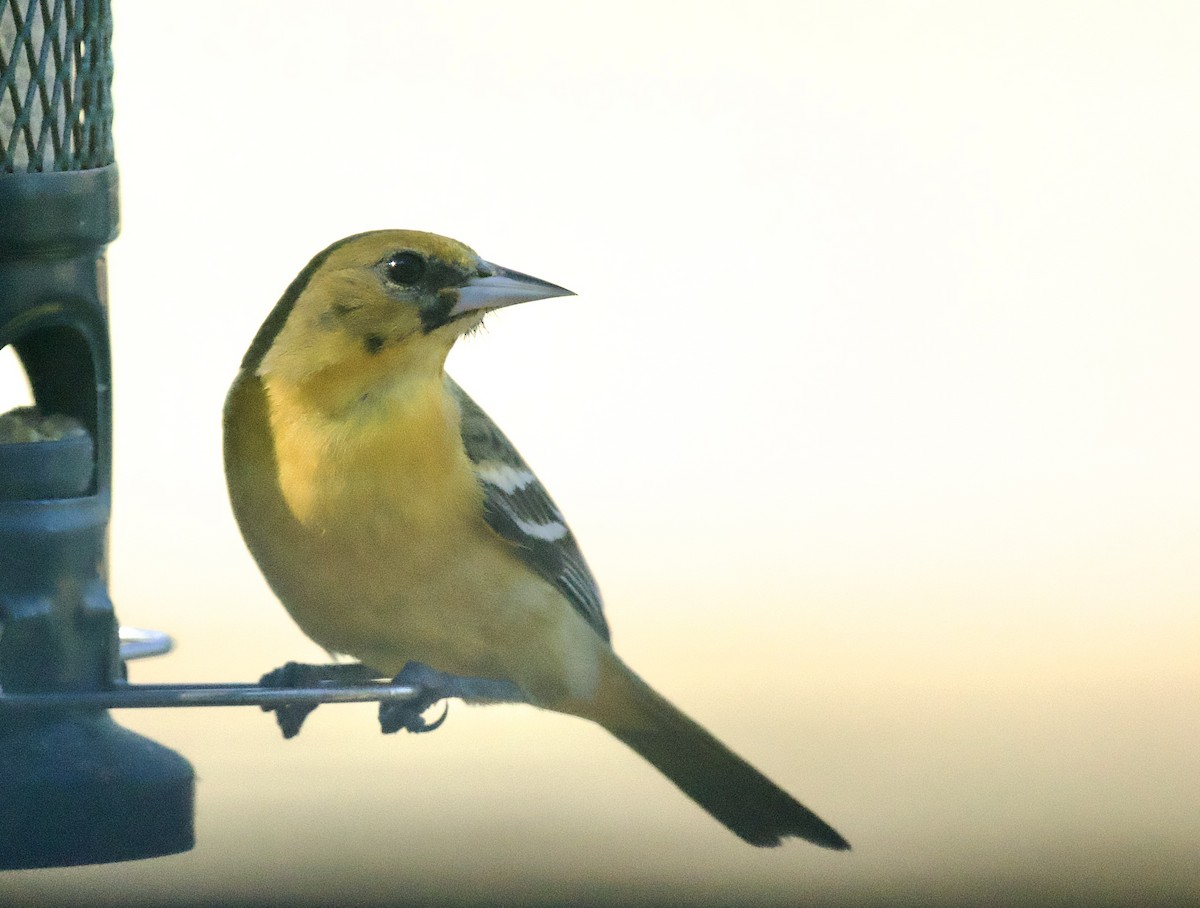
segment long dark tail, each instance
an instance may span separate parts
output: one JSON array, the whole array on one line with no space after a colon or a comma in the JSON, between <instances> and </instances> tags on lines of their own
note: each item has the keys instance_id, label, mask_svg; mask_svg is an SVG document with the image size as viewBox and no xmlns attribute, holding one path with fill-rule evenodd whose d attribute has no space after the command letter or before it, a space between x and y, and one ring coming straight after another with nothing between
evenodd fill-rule
<instances>
[{"instance_id":1,"label":"long dark tail","mask_svg":"<svg viewBox=\"0 0 1200 908\"><path fill-rule=\"evenodd\" d=\"M845 850L851 846L839 833L666 700L626 668L628 684L623 684L633 709L616 709L611 715L620 715L620 719L601 718L601 724L655 767L711 815L748 843L762 847L779 846L784 837L795 836L826 848Z\"/></svg>"}]
</instances>

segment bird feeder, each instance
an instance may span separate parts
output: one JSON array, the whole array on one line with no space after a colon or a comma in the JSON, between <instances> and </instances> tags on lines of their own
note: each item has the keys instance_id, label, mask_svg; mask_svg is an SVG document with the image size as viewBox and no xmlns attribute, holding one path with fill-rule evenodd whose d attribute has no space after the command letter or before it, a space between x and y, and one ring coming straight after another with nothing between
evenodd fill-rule
<instances>
[{"instance_id":1,"label":"bird feeder","mask_svg":"<svg viewBox=\"0 0 1200 908\"><path fill-rule=\"evenodd\" d=\"M106 540L111 498L111 383L104 253L118 229L117 178L111 138L111 24L107 2L7 4L0 16L0 347L11 346L25 369L36 406L0 415L0 689L7 695L101 691L122 677L117 619L106 588ZM51 866L119 860L178 852L192 847L193 773L180 755L116 724L104 709L15 710L0 705L0 868Z\"/></svg>"},{"instance_id":2,"label":"bird feeder","mask_svg":"<svg viewBox=\"0 0 1200 908\"><path fill-rule=\"evenodd\" d=\"M12 347L27 376L35 405L0 414L0 869L59 866L143 858L181 852L193 846L194 771L184 757L115 723L107 711L120 708L249 705L303 712L319 703L413 699L417 690L368 678L361 666L340 666L339 682L284 688L239 683L136 685L127 682L126 661L169 651L171 639L159 632L121 628L107 590L107 532L111 506L112 402L105 250L118 233L118 179L111 132L112 24L109 0L18 0L0 5L0 349Z\"/></svg>"}]
</instances>

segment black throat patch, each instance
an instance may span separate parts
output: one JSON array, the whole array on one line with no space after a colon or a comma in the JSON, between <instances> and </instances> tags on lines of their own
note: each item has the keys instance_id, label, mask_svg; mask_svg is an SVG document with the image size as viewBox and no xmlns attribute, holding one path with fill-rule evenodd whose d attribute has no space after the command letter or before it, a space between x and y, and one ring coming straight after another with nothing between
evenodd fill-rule
<instances>
[{"instance_id":1,"label":"black throat patch","mask_svg":"<svg viewBox=\"0 0 1200 908\"><path fill-rule=\"evenodd\" d=\"M431 301L422 304L419 311L422 326L426 335L454 320L450 313L459 300L458 287L448 287L440 290L433 296Z\"/></svg>"}]
</instances>

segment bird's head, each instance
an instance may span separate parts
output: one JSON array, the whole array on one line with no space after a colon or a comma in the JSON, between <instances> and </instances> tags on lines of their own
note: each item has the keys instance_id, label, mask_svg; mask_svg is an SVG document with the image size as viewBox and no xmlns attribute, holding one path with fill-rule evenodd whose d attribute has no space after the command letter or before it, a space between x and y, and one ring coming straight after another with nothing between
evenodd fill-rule
<instances>
[{"instance_id":1,"label":"bird's head","mask_svg":"<svg viewBox=\"0 0 1200 908\"><path fill-rule=\"evenodd\" d=\"M488 311L515 303L572 294L562 287L484 261L470 247L449 238L417 231L389 230L361 234L338 241L319 253L297 276L260 329L243 361L243 369L298 382L324 372L365 373L382 369L439 370L456 338L478 326Z\"/></svg>"}]
</instances>

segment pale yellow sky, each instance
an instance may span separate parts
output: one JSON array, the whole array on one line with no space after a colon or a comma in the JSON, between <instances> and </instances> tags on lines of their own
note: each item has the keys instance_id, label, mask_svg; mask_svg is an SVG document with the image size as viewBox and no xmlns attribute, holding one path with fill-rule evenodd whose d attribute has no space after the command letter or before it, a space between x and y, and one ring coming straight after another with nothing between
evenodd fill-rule
<instances>
[{"instance_id":1,"label":"pale yellow sky","mask_svg":"<svg viewBox=\"0 0 1200 908\"><path fill-rule=\"evenodd\" d=\"M519 709L454 709L445 729L422 739L381 739L366 707L324 708L296 742L281 742L267 718L251 711L122 713L118 720L187 754L199 771L199 847L189 855L138 864L0 876L0 897L90 902L99 891L148 898L581 901L755 903L1018 902L1032 891L1125 901L1138 891L1200 902L1200 720L1200 453L1197 244L1200 239L1200 15L1190 3L338 3L226 3L115 5L115 96L124 229L110 256L116 412L113 590L123 620L173 632L179 651L135 670L135 680L247 680L289 659L320 659L274 602L237 537L221 479L219 407L241 354L274 300L311 255L340 235L383 226L429 229L465 240L486 258L573 288L579 296L506 310L452 355L451 370L515 441L565 511L603 588L618 650L647 678L845 833L857 850L836 856L798 845L764 855L736 841L603 733L576 721Z\"/></svg>"}]
</instances>

